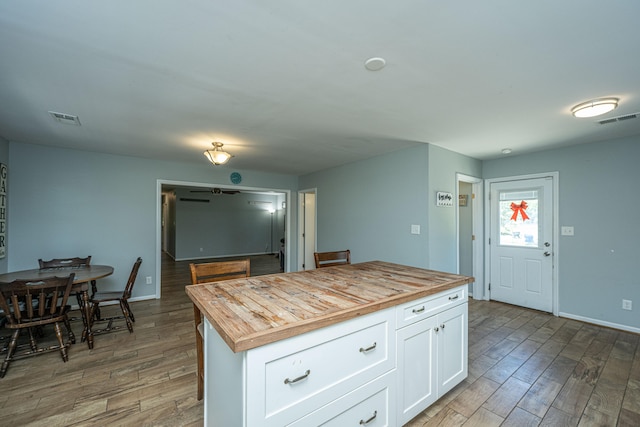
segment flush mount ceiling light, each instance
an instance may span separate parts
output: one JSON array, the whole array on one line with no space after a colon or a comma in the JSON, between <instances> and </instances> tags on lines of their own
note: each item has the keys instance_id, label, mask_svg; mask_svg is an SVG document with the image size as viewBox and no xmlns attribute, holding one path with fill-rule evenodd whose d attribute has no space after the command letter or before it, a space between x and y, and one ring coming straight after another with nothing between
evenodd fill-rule
<instances>
[{"instance_id":1,"label":"flush mount ceiling light","mask_svg":"<svg viewBox=\"0 0 640 427\"><path fill-rule=\"evenodd\" d=\"M601 98L582 103L575 106L571 109L573 115L578 118L587 118L601 115L611 111L617 107L619 99L617 98Z\"/></svg>"},{"instance_id":2,"label":"flush mount ceiling light","mask_svg":"<svg viewBox=\"0 0 640 427\"><path fill-rule=\"evenodd\" d=\"M512 153L512 149L508 148L505 148L501 150L502 154L510 154Z\"/></svg>"},{"instance_id":3,"label":"flush mount ceiling light","mask_svg":"<svg viewBox=\"0 0 640 427\"><path fill-rule=\"evenodd\" d=\"M227 152L222 149L224 143L218 142L211 142L214 148L204 152L205 157L214 165L221 165L226 163L233 156Z\"/></svg>"}]
</instances>

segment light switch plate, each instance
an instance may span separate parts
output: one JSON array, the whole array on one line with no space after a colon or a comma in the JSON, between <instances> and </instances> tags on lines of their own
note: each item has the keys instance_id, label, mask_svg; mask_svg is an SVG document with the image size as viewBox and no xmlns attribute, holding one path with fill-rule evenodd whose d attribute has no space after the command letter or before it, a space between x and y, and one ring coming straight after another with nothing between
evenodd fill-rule
<instances>
[{"instance_id":1,"label":"light switch plate","mask_svg":"<svg viewBox=\"0 0 640 427\"><path fill-rule=\"evenodd\" d=\"M414 234L419 235L420 233L420 225L411 224L411 234Z\"/></svg>"},{"instance_id":2,"label":"light switch plate","mask_svg":"<svg viewBox=\"0 0 640 427\"><path fill-rule=\"evenodd\" d=\"M573 236L574 234L574 227L572 226L562 226L561 229L561 235L566 236Z\"/></svg>"}]
</instances>

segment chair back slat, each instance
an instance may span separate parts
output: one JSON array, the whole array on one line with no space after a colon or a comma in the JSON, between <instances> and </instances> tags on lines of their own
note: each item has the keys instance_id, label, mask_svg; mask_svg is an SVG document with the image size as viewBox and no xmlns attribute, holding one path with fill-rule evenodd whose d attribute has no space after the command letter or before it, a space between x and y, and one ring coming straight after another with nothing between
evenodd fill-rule
<instances>
[{"instance_id":1,"label":"chair back slat","mask_svg":"<svg viewBox=\"0 0 640 427\"><path fill-rule=\"evenodd\" d=\"M40 269L58 268L73 267L80 267L89 266L91 261L91 256L83 258L79 257L67 258L58 258L47 261L44 261L41 259L38 260Z\"/></svg>"},{"instance_id":2,"label":"chair back slat","mask_svg":"<svg viewBox=\"0 0 640 427\"><path fill-rule=\"evenodd\" d=\"M351 264L350 250L345 250L329 252L315 252L314 256L316 268L320 268L334 266Z\"/></svg>"},{"instance_id":3,"label":"chair back slat","mask_svg":"<svg viewBox=\"0 0 640 427\"><path fill-rule=\"evenodd\" d=\"M191 278L191 283L196 284L221 281L225 280L250 277L250 260L249 258L240 260L212 262L210 263L190 264Z\"/></svg>"}]
</instances>

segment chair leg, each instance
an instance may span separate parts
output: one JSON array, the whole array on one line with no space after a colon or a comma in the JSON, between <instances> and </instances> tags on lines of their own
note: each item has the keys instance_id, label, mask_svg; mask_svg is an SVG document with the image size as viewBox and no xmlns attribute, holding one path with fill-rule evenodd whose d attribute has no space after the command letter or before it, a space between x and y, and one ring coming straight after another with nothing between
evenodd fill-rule
<instances>
[{"instance_id":1,"label":"chair leg","mask_svg":"<svg viewBox=\"0 0 640 427\"><path fill-rule=\"evenodd\" d=\"M37 350L37 342L35 338L35 334L42 331L34 331L34 328L30 327L28 328L29 336L29 342L31 350L31 351L36 352ZM43 335L38 335L41 336Z\"/></svg>"},{"instance_id":2,"label":"chair leg","mask_svg":"<svg viewBox=\"0 0 640 427\"><path fill-rule=\"evenodd\" d=\"M127 308L130 318L132 322L135 322L135 318L133 313L129 305L127 300L123 300L123 301Z\"/></svg>"},{"instance_id":3,"label":"chair leg","mask_svg":"<svg viewBox=\"0 0 640 427\"><path fill-rule=\"evenodd\" d=\"M67 331L68 337L71 344L75 344L76 342L75 334L73 332L71 328L70 322L68 317L65 317L64 322L65 327Z\"/></svg>"},{"instance_id":4,"label":"chair leg","mask_svg":"<svg viewBox=\"0 0 640 427\"><path fill-rule=\"evenodd\" d=\"M130 333L133 333L133 327L132 322L128 308L125 300L120 300L120 304L123 315L127 325L127 327Z\"/></svg>"},{"instance_id":5,"label":"chair leg","mask_svg":"<svg viewBox=\"0 0 640 427\"><path fill-rule=\"evenodd\" d=\"M8 368L10 362L16 350L18 337L20 333L20 329L16 329L12 334L11 339L7 348L7 355L0 368L0 378L4 377Z\"/></svg>"},{"instance_id":6,"label":"chair leg","mask_svg":"<svg viewBox=\"0 0 640 427\"><path fill-rule=\"evenodd\" d=\"M60 351L63 362L67 362L68 360L68 355L67 346L64 342L64 340L61 328L59 322L55 322L54 325L55 334L58 340L60 347Z\"/></svg>"}]
</instances>

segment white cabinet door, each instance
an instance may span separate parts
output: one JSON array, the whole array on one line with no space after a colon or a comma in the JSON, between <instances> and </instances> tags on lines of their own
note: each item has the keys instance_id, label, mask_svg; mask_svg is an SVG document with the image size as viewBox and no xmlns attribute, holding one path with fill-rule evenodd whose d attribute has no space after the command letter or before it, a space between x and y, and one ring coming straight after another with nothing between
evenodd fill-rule
<instances>
[{"instance_id":1,"label":"white cabinet door","mask_svg":"<svg viewBox=\"0 0 640 427\"><path fill-rule=\"evenodd\" d=\"M398 396L398 424L403 426L468 376L468 304L464 303L422 320L397 330Z\"/></svg>"},{"instance_id":2,"label":"white cabinet door","mask_svg":"<svg viewBox=\"0 0 640 427\"><path fill-rule=\"evenodd\" d=\"M468 304L465 303L440 313L437 317L438 375L438 396L442 396L467 377L468 371Z\"/></svg>"},{"instance_id":3,"label":"white cabinet door","mask_svg":"<svg viewBox=\"0 0 640 427\"><path fill-rule=\"evenodd\" d=\"M403 425L413 418L423 410L437 400L436 363L436 338L437 316L433 316L397 330L398 393L398 424Z\"/></svg>"}]
</instances>

